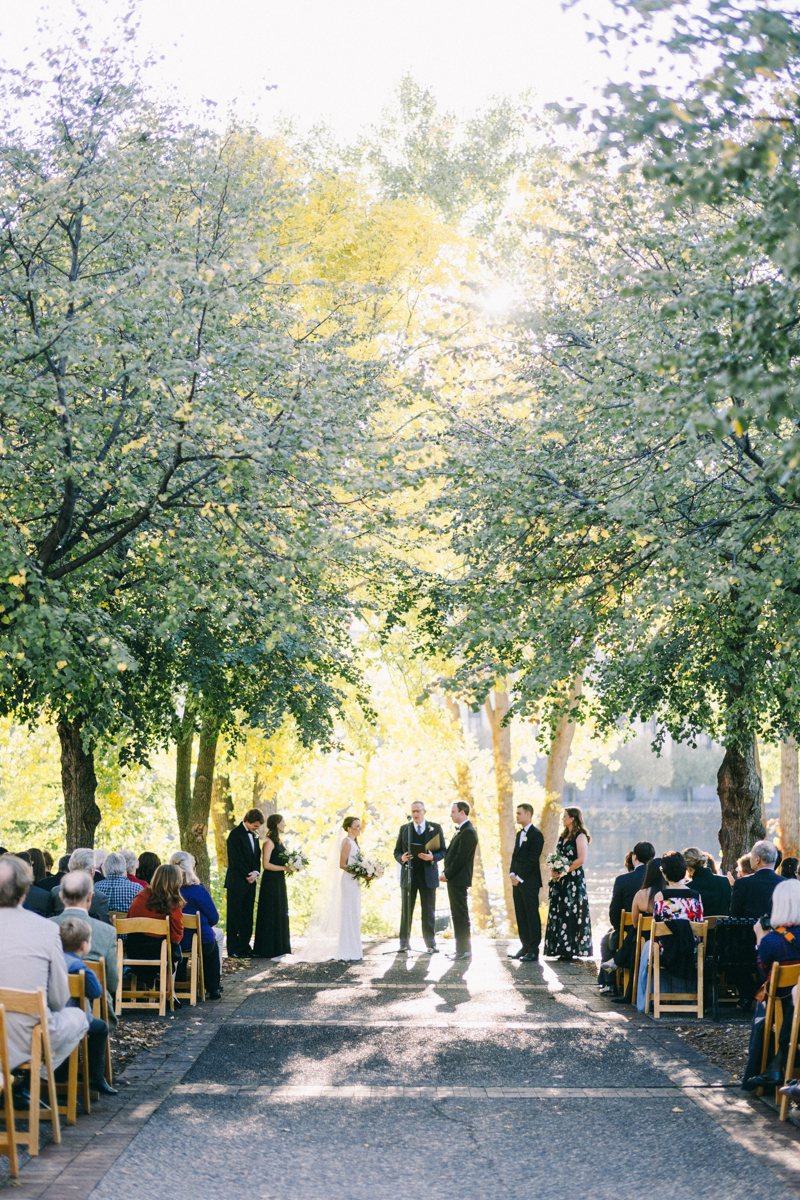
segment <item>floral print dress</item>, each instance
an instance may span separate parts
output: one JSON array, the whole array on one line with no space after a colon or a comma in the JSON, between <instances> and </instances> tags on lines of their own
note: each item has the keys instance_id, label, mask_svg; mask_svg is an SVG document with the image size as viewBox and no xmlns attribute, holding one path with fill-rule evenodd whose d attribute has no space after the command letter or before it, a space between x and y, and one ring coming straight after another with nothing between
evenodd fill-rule
<instances>
[{"instance_id":1,"label":"floral print dress","mask_svg":"<svg viewBox=\"0 0 800 1200\"><path fill-rule=\"evenodd\" d=\"M551 880L549 886L549 908L544 946L544 955L549 957L561 955L587 957L592 955L592 938L589 906L584 871L582 867L575 871L571 871L557 880ZM576 841L562 833L555 851L573 864L578 856Z\"/></svg>"}]
</instances>

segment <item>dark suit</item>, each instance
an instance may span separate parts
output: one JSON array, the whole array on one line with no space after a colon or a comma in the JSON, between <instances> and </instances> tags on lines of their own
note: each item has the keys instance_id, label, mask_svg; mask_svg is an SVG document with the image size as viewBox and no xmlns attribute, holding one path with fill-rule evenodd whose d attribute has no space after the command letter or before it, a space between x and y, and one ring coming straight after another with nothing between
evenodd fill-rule
<instances>
[{"instance_id":1,"label":"dark suit","mask_svg":"<svg viewBox=\"0 0 800 1200\"><path fill-rule=\"evenodd\" d=\"M250 833L241 822L229 834L227 840L228 866L224 885L227 890L227 949L229 955L239 957L252 953L250 943L253 927L253 915L257 882L248 882L247 876L253 872L260 873L260 845L257 836Z\"/></svg>"},{"instance_id":2,"label":"dark suit","mask_svg":"<svg viewBox=\"0 0 800 1200\"><path fill-rule=\"evenodd\" d=\"M623 912L631 912L634 896L642 888L647 865L640 864L631 872L625 872L615 878L609 910L609 918L613 928L601 939L601 962L609 960L620 948L619 933ZM601 970L598 977L599 982L611 984L615 982L615 972L608 974Z\"/></svg>"},{"instance_id":3,"label":"dark suit","mask_svg":"<svg viewBox=\"0 0 800 1200\"><path fill-rule=\"evenodd\" d=\"M26 909L35 912L44 917L49 917L53 913L51 893L37 885L30 885L22 906Z\"/></svg>"},{"instance_id":4,"label":"dark suit","mask_svg":"<svg viewBox=\"0 0 800 1200\"><path fill-rule=\"evenodd\" d=\"M702 898L704 916L725 916L729 914L732 890L730 882L725 875L717 875L705 866L696 868L691 880L691 887L699 893Z\"/></svg>"},{"instance_id":5,"label":"dark suit","mask_svg":"<svg viewBox=\"0 0 800 1200\"><path fill-rule=\"evenodd\" d=\"M417 894L420 896L423 935L427 947L433 947L435 943L435 897L439 882L438 864L445 856L446 844L441 824L425 821L423 830L419 835L413 822L402 826L399 832L394 852L395 859L402 867L401 883L402 901L400 936L401 947L407 947L410 934ZM438 833L441 848L433 852L433 862L420 860L417 856ZM402 863L402 856L410 848L412 856L410 879L407 865Z\"/></svg>"},{"instance_id":6,"label":"dark suit","mask_svg":"<svg viewBox=\"0 0 800 1200\"><path fill-rule=\"evenodd\" d=\"M98 920L110 925L111 921L108 898L100 893L93 893L88 915ZM57 915L63 912L65 907L60 897L58 890L50 891L51 902L50 915Z\"/></svg>"},{"instance_id":7,"label":"dark suit","mask_svg":"<svg viewBox=\"0 0 800 1200\"><path fill-rule=\"evenodd\" d=\"M782 880L778 874L770 868L763 868L753 874L736 880L732 888L730 910L730 917L750 917L756 919L770 912L773 891Z\"/></svg>"},{"instance_id":8,"label":"dark suit","mask_svg":"<svg viewBox=\"0 0 800 1200\"><path fill-rule=\"evenodd\" d=\"M470 937L470 923L467 898L467 892L472 883L473 861L478 842L477 833L470 821L466 820L455 833L445 854L443 866L448 889L448 896L453 922L457 953L467 952L471 950Z\"/></svg>"},{"instance_id":9,"label":"dark suit","mask_svg":"<svg viewBox=\"0 0 800 1200\"><path fill-rule=\"evenodd\" d=\"M539 892L542 885L540 862L544 841L541 831L531 823L517 834L509 872L520 880L512 889L517 926L524 953L538 954L541 940L541 923L539 911Z\"/></svg>"}]
</instances>

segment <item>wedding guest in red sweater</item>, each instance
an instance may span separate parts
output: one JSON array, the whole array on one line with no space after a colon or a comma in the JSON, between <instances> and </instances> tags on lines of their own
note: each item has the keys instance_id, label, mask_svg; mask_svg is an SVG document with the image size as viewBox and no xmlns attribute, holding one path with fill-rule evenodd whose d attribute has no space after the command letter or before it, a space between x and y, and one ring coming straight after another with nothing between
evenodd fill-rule
<instances>
[{"instance_id":1,"label":"wedding guest in red sweater","mask_svg":"<svg viewBox=\"0 0 800 1200\"><path fill-rule=\"evenodd\" d=\"M173 974L182 958L180 943L183 936L182 910L185 902L180 892L183 876L180 868L166 863L158 867L153 875L151 883L136 895L132 901L128 913L129 919L142 918L161 920L168 916L172 958ZM127 934L126 945L126 957L159 959L161 951L161 938L158 934L140 933ZM137 977L144 986L150 986L155 980L157 972L148 968L137 968Z\"/></svg>"}]
</instances>

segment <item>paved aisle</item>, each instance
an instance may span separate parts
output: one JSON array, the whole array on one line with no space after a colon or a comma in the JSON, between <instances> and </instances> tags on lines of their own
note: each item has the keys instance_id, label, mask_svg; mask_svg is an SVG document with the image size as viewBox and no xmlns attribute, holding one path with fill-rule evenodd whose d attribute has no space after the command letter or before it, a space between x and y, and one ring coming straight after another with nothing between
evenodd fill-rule
<instances>
[{"instance_id":1,"label":"paved aisle","mask_svg":"<svg viewBox=\"0 0 800 1200\"><path fill-rule=\"evenodd\" d=\"M511 963L503 943L479 942L472 963L451 962L441 955L403 960L372 946L364 963L256 967L212 1015L208 1005L193 1015L154 1074L142 1064L128 1102L45 1189L21 1195L99 1200L192 1200L232 1196L245 1200L326 1200L340 1193L350 1200L481 1200L488 1195L527 1199L541 1195L615 1197L651 1193L699 1198L746 1194L750 1200L783 1200L800 1195L800 1159L797 1130L783 1125L762 1105L744 1100L723 1075L668 1031L600 1000L584 967Z\"/></svg>"}]
</instances>

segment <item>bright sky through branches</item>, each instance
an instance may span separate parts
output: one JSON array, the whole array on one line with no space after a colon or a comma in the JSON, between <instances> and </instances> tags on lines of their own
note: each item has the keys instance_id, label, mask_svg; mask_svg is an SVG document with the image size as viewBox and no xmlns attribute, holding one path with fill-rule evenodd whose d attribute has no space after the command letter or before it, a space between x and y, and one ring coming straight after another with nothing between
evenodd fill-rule
<instances>
[{"instance_id":1,"label":"bright sky through branches","mask_svg":"<svg viewBox=\"0 0 800 1200\"><path fill-rule=\"evenodd\" d=\"M140 52L152 51L159 61L150 79L162 89L168 84L194 108L204 97L225 108L234 98L241 113L253 113L264 127L279 113L296 116L304 127L326 120L341 137L352 137L362 125L375 122L403 74L410 72L421 83L432 88L442 104L461 113L471 113L493 95L517 94L531 89L540 103L572 97L588 100L611 72L620 78L622 58L611 66L596 43L586 42L586 12L597 18L606 7L605 0L592 0L564 13L559 0L368 0L224 0L141 0ZM76 27L75 10L70 0L53 0L47 5L21 5L18 0L0 0L0 55L13 67L28 59L24 52L42 43L36 22L43 16L55 27ZM83 0L93 27L104 30L126 6L125 0Z\"/></svg>"}]
</instances>

